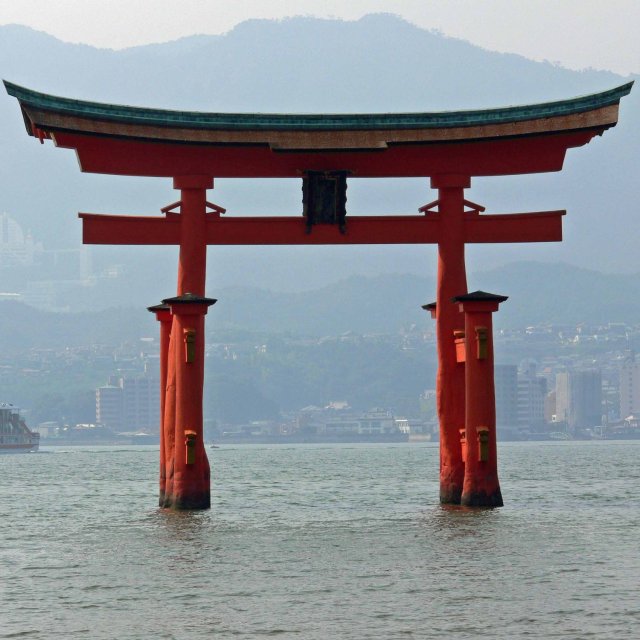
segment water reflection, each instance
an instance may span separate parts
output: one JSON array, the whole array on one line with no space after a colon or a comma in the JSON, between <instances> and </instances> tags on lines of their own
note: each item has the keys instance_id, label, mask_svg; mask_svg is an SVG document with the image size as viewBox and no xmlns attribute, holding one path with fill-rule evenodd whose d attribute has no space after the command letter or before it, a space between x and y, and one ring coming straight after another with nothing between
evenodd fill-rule
<instances>
[{"instance_id":1,"label":"water reflection","mask_svg":"<svg viewBox=\"0 0 640 640\"><path fill-rule=\"evenodd\" d=\"M166 534L169 541L173 542L177 541L184 542L201 542L204 538L206 533L210 533L215 526L215 522L211 510L191 510L184 511L169 509L158 508L153 514L153 518L163 529Z\"/></svg>"},{"instance_id":2,"label":"water reflection","mask_svg":"<svg viewBox=\"0 0 640 640\"><path fill-rule=\"evenodd\" d=\"M470 507L458 505L437 505L427 511L423 511L418 521L421 530L428 536L435 538L448 539L482 536L491 530L495 528L497 520L501 517L498 509L486 507Z\"/></svg>"}]
</instances>

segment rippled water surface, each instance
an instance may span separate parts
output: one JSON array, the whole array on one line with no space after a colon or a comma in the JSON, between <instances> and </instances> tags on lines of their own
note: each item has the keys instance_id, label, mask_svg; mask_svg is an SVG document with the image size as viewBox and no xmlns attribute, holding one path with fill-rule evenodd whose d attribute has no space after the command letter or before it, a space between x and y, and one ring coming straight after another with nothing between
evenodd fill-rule
<instances>
[{"instance_id":1,"label":"rippled water surface","mask_svg":"<svg viewBox=\"0 0 640 640\"><path fill-rule=\"evenodd\" d=\"M494 510L443 509L437 503L437 447L430 445L359 445L231 446L209 451L215 481L211 511L187 513L162 512L156 508L157 449L151 448L53 448L37 454L0 456L0 638L304 638L572 638L639 638L640 620L640 443L506 443L500 447L500 476L506 507Z\"/></svg>"}]
</instances>

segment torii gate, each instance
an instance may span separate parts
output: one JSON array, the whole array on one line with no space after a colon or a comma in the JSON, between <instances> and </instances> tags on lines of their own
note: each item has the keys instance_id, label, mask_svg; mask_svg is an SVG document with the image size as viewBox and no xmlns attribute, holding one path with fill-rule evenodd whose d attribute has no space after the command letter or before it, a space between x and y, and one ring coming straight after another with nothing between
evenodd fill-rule
<instances>
[{"instance_id":1,"label":"torii gate","mask_svg":"<svg viewBox=\"0 0 640 640\"><path fill-rule=\"evenodd\" d=\"M617 123L619 100L630 92L633 82L604 92L556 102L486 110L431 113L309 115L180 112L79 101L39 93L5 82L8 93L19 100L28 134L75 151L82 171L118 175L170 177L180 193L179 201L162 209L162 217L117 216L82 213L84 244L171 244L180 246L177 297L164 300L165 306L151 308L172 335L164 341L163 410L161 431L160 506L178 508L206 508L210 506L209 469L202 436L202 395L204 372L204 314L214 300L205 297L206 245L438 244L438 264L436 317L438 353L437 400L440 429L440 499L441 503L497 506L502 503L495 478L496 493L482 493L483 480L495 472L467 463L467 488L464 495L465 463L459 430L475 416L495 416L492 382L486 395L474 393L465 401L465 372L486 377L492 369L471 370L458 361L454 336L464 333L466 315L468 327L479 329L477 317L486 323L504 297L467 294L464 248L466 243L543 242L562 240L562 211L491 215L464 197L473 177L561 171L567 149L581 146ZM225 210L206 201L215 177L303 178L303 217L221 217ZM419 209L419 215L346 217L346 180L361 177L430 177L438 199ZM495 467L495 425L475 426L486 440ZM466 336L467 358L472 344ZM468 485L480 476L479 485Z\"/></svg>"}]
</instances>

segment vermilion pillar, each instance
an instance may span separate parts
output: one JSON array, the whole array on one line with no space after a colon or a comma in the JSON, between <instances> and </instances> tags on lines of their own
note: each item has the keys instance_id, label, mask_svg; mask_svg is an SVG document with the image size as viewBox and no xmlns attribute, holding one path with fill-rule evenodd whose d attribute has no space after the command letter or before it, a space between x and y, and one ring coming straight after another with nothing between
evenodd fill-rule
<instances>
[{"instance_id":1,"label":"vermilion pillar","mask_svg":"<svg viewBox=\"0 0 640 640\"><path fill-rule=\"evenodd\" d=\"M174 178L174 188L179 189L181 193L180 210L181 221L180 226L180 246L177 295L190 293L200 296L205 296L207 238L206 223L206 193L207 189L213 188L213 179L209 176L182 176Z\"/></svg>"},{"instance_id":2,"label":"vermilion pillar","mask_svg":"<svg viewBox=\"0 0 640 640\"><path fill-rule=\"evenodd\" d=\"M477 291L466 295L456 296L453 300L464 314L465 322L465 382L466 406L464 426L465 450L465 467L464 482L461 499L461 505L494 507L503 506L497 470L496 418L495 401L492 315L508 297Z\"/></svg>"},{"instance_id":3,"label":"vermilion pillar","mask_svg":"<svg viewBox=\"0 0 640 640\"><path fill-rule=\"evenodd\" d=\"M210 507L210 469L204 445L203 422L203 396L205 347L204 320L208 307L214 304L216 300L188 293L162 301L171 308L173 319L169 359L173 361L175 380L174 426L172 448L167 447L170 458L163 506L179 509L205 509ZM174 391L167 384L167 396ZM167 401L166 416L171 410Z\"/></svg>"},{"instance_id":4,"label":"vermilion pillar","mask_svg":"<svg viewBox=\"0 0 640 640\"><path fill-rule=\"evenodd\" d=\"M210 470L204 446L202 409L204 378L204 316L214 300L205 297L207 234L207 211L206 190L213 187L213 177L200 175L174 177L174 187L180 190L180 246L177 291L179 296L162 301L170 306L173 320L168 350L167 377L164 412L166 482L163 506L179 509L201 509L210 507Z\"/></svg>"},{"instance_id":5,"label":"vermilion pillar","mask_svg":"<svg viewBox=\"0 0 640 640\"><path fill-rule=\"evenodd\" d=\"M440 429L440 502L444 504L460 504L465 472L458 430L463 427L465 419L465 379L464 366L457 362L453 332L464 330L464 319L457 306L451 303L453 297L467 292L464 240L464 188L470 187L470 177L460 175L441 175L431 178L431 187L438 189L438 210L441 224L438 243L438 261L436 315L437 323L436 330L438 350L438 368L436 382L437 407Z\"/></svg>"},{"instance_id":6,"label":"vermilion pillar","mask_svg":"<svg viewBox=\"0 0 640 640\"><path fill-rule=\"evenodd\" d=\"M166 485L166 462L164 416L165 416L165 403L167 383L169 345L172 322L173 318L170 311L170 307L166 304L154 305L148 308L149 311L155 313L156 319L160 324L160 422L159 427L160 449L159 497L159 502L160 506L164 505Z\"/></svg>"}]
</instances>

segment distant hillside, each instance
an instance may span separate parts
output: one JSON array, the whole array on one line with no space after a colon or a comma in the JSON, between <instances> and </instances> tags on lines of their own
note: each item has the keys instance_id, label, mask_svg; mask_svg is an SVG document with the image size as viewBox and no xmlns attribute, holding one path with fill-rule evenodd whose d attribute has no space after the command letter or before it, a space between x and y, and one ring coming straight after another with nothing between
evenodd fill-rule
<instances>
[{"instance_id":1,"label":"distant hillside","mask_svg":"<svg viewBox=\"0 0 640 640\"><path fill-rule=\"evenodd\" d=\"M219 290L219 301L211 313L212 326L233 327L269 332L289 332L302 335L337 335L350 331L361 333L395 333L404 327L423 322L425 313L419 306L433 299L435 288L435 281L411 275L385 275L369 278L354 276L317 290L297 293L282 293L246 288L234 288Z\"/></svg>"},{"instance_id":2,"label":"distant hillside","mask_svg":"<svg viewBox=\"0 0 640 640\"><path fill-rule=\"evenodd\" d=\"M334 335L351 330L358 332L394 332L412 325L429 325L432 321L419 305L435 300L435 280L408 275L390 275L372 278L352 277L322 289L294 294L268 292L248 289L229 289L219 291L219 302L212 312L211 324L221 326L232 326L265 331L288 331L299 334ZM636 275L612 275L562 264L520 262L489 271L472 273L469 277L469 290L479 289L510 296L496 316L496 326L519 328L541 323L565 324L623 322L640 325L640 277Z\"/></svg>"},{"instance_id":3,"label":"distant hillside","mask_svg":"<svg viewBox=\"0 0 640 640\"><path fill-rule=\"evenodd\" d=\"M605 324L609 322L625 322L629 324L640 324L640 278L638 274L631 275L605 274L593 270L577 268L566 264L548 264L529 262L520 262L482 273L472 274L469 280L470 290L479 288L509 296L509 300L501 306L498 322L503 326L518 327L541 323L575 324L582 322L597 324Z\"/></svg>"},{"instance_id":4,"label":"distant hillside","mask_svg":"<svg viewBox=\"0 0 640 640\"><path fill-rule=\"evenodd\" d=\"M149 334L149 314L146 310L134 309L113 309L92 313L50 313L37 310L23 304L11 301L0 301L0 360L11 359L17 353L22 353L30 348L49 349L71 348L95 344L118 345L126 342L137 343L140 337Z\"/></svg>"},{"instance_id":5,"label":"distant hillside","mask_svg":"<svg viewBox=\"0 0 640 640\"><path fill-rule=\"evenodd\" d=\"M296 112L412 111L476 108L559 99L612 87L627 80L611 73L590 70L578 72L512 55L496 53L419 28L391 15L371 15L354 22L300 18L279 21L249 20L222 36L195 36L168 43L115 51L63 43L50 36L19 26L0 27L0 73L2 77L38 90L85 99L181 109ZM634 208L640 148L640 86L623 100L620 125L583 149L570 151L562 174L475 180L468 196L494 212L568 208L564 244L487 247L471 248L470 270L488 269L516 260L562 261L607 271L640 272L636 238L640 235L640 219ZM152 213L176 198L169 180L119 178L79 174L74 154L27 137L16 101L0 94L0 211L7 211L49 247L76 247L81 240L76 211ZM209 279L213 291L230 285L301 291L322 286L351 275L373 275L403 272L432 278L435 261L434 248L410 247L308 248L237 248L211 250ZM147 295L170 295L175 281L175 252L164 249L119 249L100 247L93 249L96 264L124 263L127 275L120 282L120 304L131 305ZM301 214L300 184L298 180L258 181L218 180L210 198L228 208L229 214ZM349 213L411 213L434 197L426 180L349 181Z\"/></svg>"},{"instance_id":6,"label":"distant hillside","mask_svg":"<svg viewBox=\"0 0 640 640\"><path fill-rule=\"evenodd\" d=\"M273 292L254 288L225 288L215 292L219 302L209 311L207 319L208 340L213 342L236 339L247 334L287 334L307 336L335 336L350 331L358 333L394 333L411 326L431 327L433 321L419 306L435 299L435 280L408 274L367 277L353 276L327 287L296 293ZM523 262L490 271L470 274L469 290L480 289L509 296L496 317L496 326L520 328L537 323L568 324L622 322L640 325L640 277L604 274L563 264L549 264ZM0 302L0 352L8 355L31 347L52 348L81 346L93 343L115 345L125 342L135 343L140 337L156 336L158 330L154 317L145 310L146 302L135 308L110 309L98 312L56 314L38 311L16 302Z\"/></svg>"}]
</instances>

